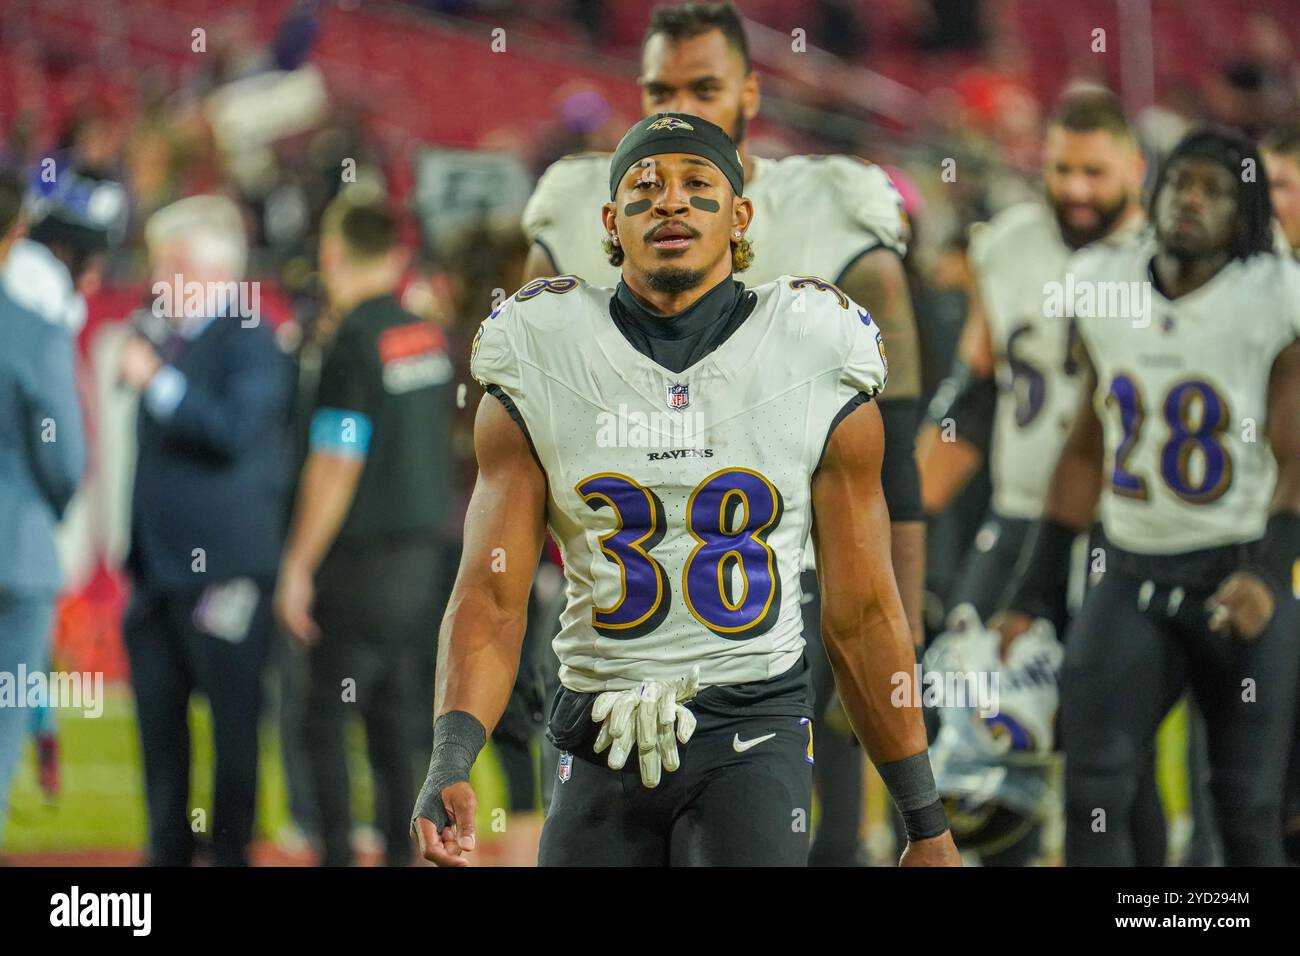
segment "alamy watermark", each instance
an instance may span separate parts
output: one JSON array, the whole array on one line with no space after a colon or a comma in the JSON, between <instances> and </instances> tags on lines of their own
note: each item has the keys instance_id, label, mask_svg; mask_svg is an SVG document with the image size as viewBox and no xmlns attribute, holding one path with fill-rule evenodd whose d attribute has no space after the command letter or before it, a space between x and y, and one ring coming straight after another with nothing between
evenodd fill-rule
<instances>
[{"instance_id":1,"label":"alamy watermark","mask_svg":"<svg viewBox=\"0 0 1300 956\"><path fill-rule=\"evenodd\" d=\"M183 275L175 274L172 279L155 281L151 289L153 296L152 313L160 318L199 317L239 317L243 328L256 327L260 322L260 283L256 281L202 282L184 280Z\"/></svg>"},{"instance_id":2,"label":"alamy watermark","mask_svg":"<svg viewBox=\"0 0 1300 956\"><path fill-rule=\"evenodd\" d=\"M703 413L689 411L648 413L629 409L625 403L620 403L616 411L602 411L596 415L596 445L602 448L692 448L703 443L705 428Z\"/></svg>"},{"instance_id":3,"label":"alamy watermark","mask_svg":"<svg viewBox=\"0 0 1300 956\"><path fill-rule=\"evenodd\" d=\"M912 671L896 671L891 677L892 690L890 700L894 708L911 707L974 709L985 719L999 714L1000 672L987 670L925 670L918 662Z\"/></svg>"},{"instance_id":4,"label":"alamy watermark","mask_svg":"<svg viewBox=\"0 0 1300 956\"><path fill-rule=\"evenodd\" d=\"M1066 273L1064 282L1050 281L1043 286L1044 303L1043 314L1045 318L1117 318L1130 320L1134 328L1145 328L1151 325L1152 311L1152 290L1150 281L1106 281L1076 280L1073 273Z\"/></svg>"},{"instance_id":5,"label":"alamy watermark","mask_svg":"<svg viewBox=\"0 0 1300 956\"><path fill-rule=\"evenodd\" d=\"M86 718L99 718L103 712L103 672L29 671L24 663L19 663L16 672L0 671L0 708L22 708L81 709Z\"/></svg>"}]
</instances>

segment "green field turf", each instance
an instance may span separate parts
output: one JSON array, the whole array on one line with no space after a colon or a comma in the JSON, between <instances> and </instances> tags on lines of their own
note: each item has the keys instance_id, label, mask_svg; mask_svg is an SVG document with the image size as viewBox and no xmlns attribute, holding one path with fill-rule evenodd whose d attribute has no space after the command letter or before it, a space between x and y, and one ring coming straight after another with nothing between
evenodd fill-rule
<instances>
[{"instance_id":1,"label":"green field turf","mask_svg":"<svg viewBox=\"0 0 1300 956\"><path fill-rule=\"evenodd\" d=\"M56 805L47 805L37 783L34 748L27 746L11 794L9 819L0 842L0 851L11 854L88 849L128 849L144 847L146 826L140 751L132 696L126 687L108 687L102 716L88 720L80 711L64 710L56 715L60 754L61 788ZM259 785L256 838L269 840L290 823L284 777L275 727L265 721L261 732ZM205 700L196 696L190 715L193 755L191 767L191 807L210 807L212 756L209 712ZM471 779L479 796L478 832L486 839L493 839L492 809L506 805L504 779L494 759L478 761ZM365 755L363 730L354 723L348 744L355 817L369 820L372 790Z\"/></svg>"},{"instance_id":2,"label":"green field turf","mask_svg":"<svg viewBox=\"0 0 1300 956\"><path fill-rule=\"evenodd\" d=\"M61 759L62 788L55 806L46 804L37 784L33 747L26 749L11 796L9 821L0 841L0 851L13 855L85 849L140 849L146 840L139 745L132 698L127 687L109 687L101 718L87 719L78 711L60 711L57 716ZM270 841L290 822L282 767L274 725L263 724L256 838ZM1180 705L1160 729L1158 778L1169 820L1188 813L1185 761L1186 710ZM493 825L503 818L493 810L507 806L505 781L488 745L488 759L477 761L471 780L479 797L478 832L488 842L498 837ZM191 806L207 807L211 791L211 742L209 713L205 702L197 697L190 713L193 746ZM348 740L355 817L369 819L372 791L365 758L363 730L355 724ZM869 811L870 825L885 826L878 785L872 789Z\"/></svg>"}]
</instances>

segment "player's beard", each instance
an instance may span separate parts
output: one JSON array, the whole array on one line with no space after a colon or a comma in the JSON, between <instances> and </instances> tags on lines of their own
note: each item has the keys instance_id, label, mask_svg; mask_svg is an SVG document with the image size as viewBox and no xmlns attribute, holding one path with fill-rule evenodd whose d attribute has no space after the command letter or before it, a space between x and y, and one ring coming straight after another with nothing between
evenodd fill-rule
<instances>
[{"instance_id":1,"label":"player's beard","mask_svg":"<svg viewBox=\"0 0 1300 956\"><path fill-rule=\"evenodd\" d=\"M698 286L708 273L708 269L690 269L673 265L649 271L646 276L647 285L654 291L665 294L679 294L690 290Z\"/></svg>"},{"instance_id":2,"label":"player's beard","mask_svg":"<svg viewBox=\"0 0 1300 956\"><path fill-rule=\"evenodd\" d=\"M743 142L747 131L747 119L742 108L738 106L736 119L730 132L731 138L734 144L738 145Z\"/></svg>"},{"instance_id":3,"label":"player's beard","mask_svg":"<svg viewBox=\"0 0 1300 956\"><path fill-rule=\"evenodd\" d=\"M1087 204L1097 213L1097 222L1089 227L1078 227L1071 224L1065 218L1063 205L1049 198L1062 238L1071 249L1077 249L1102 239L1110 233L1126 210L1129 202L1129 195L1124 193L1113 203L1107 206L1096 203Z\"/></svg>"}]
</instances>

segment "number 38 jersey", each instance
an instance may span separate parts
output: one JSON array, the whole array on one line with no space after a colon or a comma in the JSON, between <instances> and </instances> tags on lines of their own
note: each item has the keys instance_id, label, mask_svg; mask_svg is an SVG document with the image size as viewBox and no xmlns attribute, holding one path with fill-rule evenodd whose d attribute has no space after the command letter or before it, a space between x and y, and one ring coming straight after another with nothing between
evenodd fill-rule
<instances>
[{"instance_id":1,"label":"number 38 jersey","mask_svg":"<svg viewBox=\"0 0 1300 956\"><path fill-rule=\"evenodd\" d=\"M474 345L471 370L480 383L497 386L514 405L548 480L548 525L564 556L568 601L555 642L562 684L578 693L630 688L645 679L672 680L699 666L701 686L749 683L776 678L798 662L803 649L798 577L811 526L810 482L837 414L860 393L876 395L888 374L879 332L871 316L834 286L819 279L788 276L745 292L757 300L748 317L719 347L679 374L656 364L630 344L610 318L611 289L593 287L570 275L531 282L483 322Z\"/></svg>"},{"instance_id":2,"label":"number 38 jersey","mask_svg":"<svg viewBox=\"0 0 1300 956\"><path fill-rule=\"evenodd\" d=\"M1103 426L1105 450L1101 518L1107 537L1124 550L1147 554L1170 554L1253 541L1263 535L1277 472L1267 437L1267 395L1271 369L1277 354L1300 335L1300 268L1288 258L1266 253L1231 262L1201 288L1170 302L1155 288L1150 269L1157 245L1149 234L1116 248L1093 247L1075 255L1067 269L1074 282L1078 328L1098 376L1093 405ZM1110 309L1107 304L1142 301L1149 295L1149 308Z\"/></svg>"}]
</instances>

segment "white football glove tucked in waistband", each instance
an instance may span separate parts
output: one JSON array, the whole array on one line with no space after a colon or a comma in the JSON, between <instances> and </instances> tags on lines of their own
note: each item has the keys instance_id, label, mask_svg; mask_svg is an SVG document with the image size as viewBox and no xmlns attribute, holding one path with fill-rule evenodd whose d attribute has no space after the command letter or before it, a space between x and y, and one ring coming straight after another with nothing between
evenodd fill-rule
<instances>
[{"instance_id":1,"label":"white football glove tucked in waistband","mask_svg":"<svg viewBox=\"0 0 1300 956\"><path fill-rule=\"evenodd\" d=\"M595 753L600 753L609 747L608 766L616 771L623 768L634 744L638 752L642 783L649 788L655 788L661 780L661 768L673 772L681 766L676 742L687 743L696 728L696 718L683 704L695 696L699 688L699 670L697 665L687 676L670 682L643 681L638 688L621 691L607 691L597 696L592 711L592 721L603 722L594 746Z\"/></svg>"}]
</instances>

